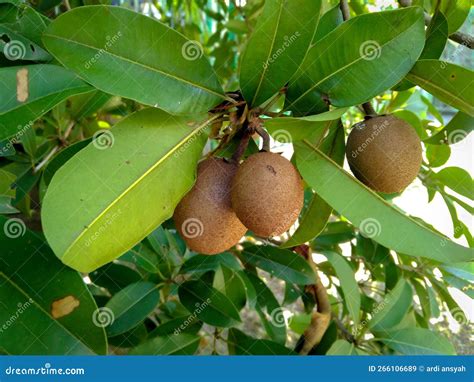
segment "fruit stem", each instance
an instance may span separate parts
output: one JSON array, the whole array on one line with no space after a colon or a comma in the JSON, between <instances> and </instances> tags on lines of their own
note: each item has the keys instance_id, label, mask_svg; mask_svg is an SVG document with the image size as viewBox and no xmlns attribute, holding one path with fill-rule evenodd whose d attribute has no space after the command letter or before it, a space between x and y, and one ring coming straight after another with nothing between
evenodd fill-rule
<instances>
[{"instance_id":1,"label":"fruit stem","mask_svg":"<svg viewBox=\"0 0 474 382\"><path fill-rule=\"evenodd\" d=\"M263 140L263 144L262 149L261 151L270 152L270 137L269 135L264 128L260 126L256 126L255 129L256 133L261 136Z\"/></svg>"},{"instance_id":2,"label":"fruit stem","mask_svg":"<svg viewBox=\"0 0 474 382\"><path fill-rule=\"evenodd\" d=\"M362 104L362 108L363 108L366 115L372 117L372 116L376 116L377 114L375 110L370 102L371 101Z\"/></svg>"},{"instance_id":3,"label":"fruit stem","mask_svg":"<svg viewBox=\"0 0 474 382\"><path fill-rule=\"evenodd\" d=\"M248 146L250 140L250 136L251 136L249 129L245 129L241 140L237 148L233 154L231 158L231 161L237 163L237 165L240 161Z\"/></svg>"}]
</instances>

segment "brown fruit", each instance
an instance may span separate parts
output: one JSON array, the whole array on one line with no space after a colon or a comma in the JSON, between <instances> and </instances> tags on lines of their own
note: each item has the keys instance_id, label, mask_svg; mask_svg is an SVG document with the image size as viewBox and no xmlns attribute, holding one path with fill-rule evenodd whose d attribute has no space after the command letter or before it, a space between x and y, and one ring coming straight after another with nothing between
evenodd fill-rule
<instances>
[{"instance_id":1,"label":"brown fruit","mask_svg":"<svg viewBox=\"0 0 474 382\"><path fill-rule=\"evenodd\" d=\"M174 212L174 220L178 230L190 249L199 253L211 255L223 252L238 243L247 230L245 226L241 223L231 208L231 197L230 190L233 178L237 170L238 166L216 158L209 158L199 164L196 182L194 186L179 203Z\"/></svg>"},{"instance_id":2,"label":"brown fruit","mask_svg":"<svg viewBox=\"0 0 474 382\"><path fill-rule=\"evenodd\" d=\"M402 191L417 177L422 161L422 150L420 140L414 129L406 122L391 115L374 117L355 124L348 138L346 149L346 156L351 169L357 179L376 191L386 193L396 193Z\"/></svg>"},{"instance_id":3,"label":"brown fruit","mask_svg":"<svg viewBox=\"0 0 474 382\"><path fill-rule=\"evenodd\" d=\"M296 220L303 206L304 193L302 180L297 170L287 159L276 153L262 152L250 156L240 167L234 179L232 190L232 206L237 216L245 226L259 236L267 237L280 235L288 230Z\"/></svg>"}]
</instances>

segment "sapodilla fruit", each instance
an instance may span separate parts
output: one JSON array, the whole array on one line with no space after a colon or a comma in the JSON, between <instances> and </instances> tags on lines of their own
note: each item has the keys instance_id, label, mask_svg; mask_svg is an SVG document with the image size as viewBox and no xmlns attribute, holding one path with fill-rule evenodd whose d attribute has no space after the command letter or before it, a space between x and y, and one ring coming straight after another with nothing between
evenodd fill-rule
<instances>
[{"instance_id":1,"label":"sapodilla fruit","mask_svg":"<svg viewBox=\"0 0 474 382\"><path fill-rule=\"evenodd\" d=\"M290 161L278 154L267 152L261 152L250 156L239 168L232 185L232 206L237 216L245 226L259 236L266 237L277 236L287 231L296 220L303 206L304 197L303 184L299 173Z\"/></svg>"},{"instance_id":2,"label":"sapodilla fruit","mask_svg":"<svg viewBox=\"0 0 474 382\"><path fill-rule=\"evenodd\" d=\"M354 125L349 135L346 148L346 156L351 169L356 178L375 191L386 193L394 193L401 192L417 177L422 161L422 150L420 140L414 129L406 122L391 115L371 117Z\"/></svg>"},{"instance_id":3,"label":"sapodilla fruit","mask_svg":"<svg viewBox=\"0 0 474 382\"><path fill-rule=\"evenodd\" d=\"M180 202L174 211L174 220L178 230L190 249L198 253L210 255L221 253L238 243L247 230L245 226L241 223L231 208L231 188L232 180L239 166L217 158L209 158L199 164L198 169L196 183Z\"/></svg>"}]
</instances>

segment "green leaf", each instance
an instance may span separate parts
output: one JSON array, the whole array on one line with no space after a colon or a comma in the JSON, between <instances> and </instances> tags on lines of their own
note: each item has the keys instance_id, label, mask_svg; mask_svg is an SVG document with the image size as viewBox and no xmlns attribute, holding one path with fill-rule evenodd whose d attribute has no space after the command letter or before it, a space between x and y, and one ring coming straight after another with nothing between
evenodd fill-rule
<instances>
[{"instance_id":1,"label":"green leaf","mask_svg":"<svg viewBox=\"0 0 474 382\"><path fill-rule=\"evenodd\" d=\"M337 278L339 279L341 288L344 294L343 300L353 321L355 326L358 324L360 312L360 293L357 282L356 282L353 270L344 258L344 257L337 253L332 251L322 251L321 253L326 256L329 262L334 268Z\"/></svg>"},{"instance_id":2,"label":"green leaf","mask_svg":"<svg viewBox=\"0 0 474 382\"><path fill-rule=\"evenodd\" d=\"M125 265L117 263L110 263L89 274L89 276L92 282L97 285L105 288L113 295L129 285L141 281L141 275L135 270Z\"/></svg>"},{"instance_id":3,"label":"green leaf","mask_svg":"<svg viewBox=\"0 0 474 382\"><path fill-rule=\"evenodd\" d=\"M215 288L229 298L229 300L233 303L237 310L241 310L245 306L246 302L246 292L244 284L240 277L238 277L237 273L232 270L221 264L215 273L213 284L214 289Z\"/></svg>"},{"instance_id":4,"label":"green leaf","mask_svg":"<svg viewBox=\"0 0 474 382\"><path fill-rule=\"evenodd\" d=\"M298 355L295 352L278 343L269 340L261 339L255 339L246 335L242 332L232 327L229 331L227 340L230 354L241 355Z\"/></svg>"},{"instance_id":5,"label":"green leaf","mask_svg":"<svg viewBox=\"0 0 474 382\"><path fill-rule=\"evenodd\" d=\"M325 98L334 106L343 107L362 103L393 86L401 80L411 68L421 53L424 43L424 25L422 8L410 7L405 9L366 14L348 20L328 34L310 49L298 73L289 83L286 108L300 115L317 112L325 107ZM353 82L347 79L360 79Z\"/></svg>"},{"instance_id":6,"label":"green leaf","mask_svg":"<svg viewBox=\"0 0 474 382\"><path fill-rule=\"evenodd\" d=\"M455 355L456 353L452 344L443 336L429 329L417 328L413 327L387 332L379 339L399 354L408 355Z\"/></svg>"},{"instance_id":7,"label":"green leaf","mask_svg":"<svg viewBox=\"0 0 474 382\"><path fill-rule=\"evenodd\" d=\"M433 16L427 29L426 34L426 39L425 46L420 56L420 59L438 59L442 54L447 42L448 38L448 23L445 17L441 11L437 11Z\"/></svg>"},{"instance_id":8,"label":"green leaf","mask_svg":"<svg viewBox=\"0 0 474 382\"><path fill-rule=\"evenodd\" d=\"M82 272L89 272L115 259L134 246L172 215L175 206L193 185L197 161L200 157L205 138L202 132L207 123L195 123L196 119L181 117L173 117L158 109L145 109L127 117L83 149L56 172L44 198L42 212L42 221L46 238L58 257L66 264Z\"/></svg>"},{"instance_id":9,"label":"green leaf","mask_svg":"<svg viewBox=\"0 0 474 382\"><path fill-rule=\"evenodd\" d=\"M435 179L436 179L449 188L458 193L473 200L474 198L474 185L473 180L470 175L467 171L461 168L457 167L446 167L434 175Z\"/></svg>"},{"instance_id":10,"label":"green leaf","mask_svg":"<svg viewBox=\"0 0 474 382\"><path fill-rule=\"evenodd\" d=\"M283 316L283 310L273 293L263 281L255 274L245 270L245 274L252 284L255 290L257 299L256 310L268 335L276 342L283 344L286 342L286 323Z\"/></svg>"},{"instance_id":11,"label":"green leaf","mask_svg":"<svg viewBox=\"0 0 474 382\"><path fill-rule=\"evenodd\" d=\"M62 265L42 239L31 231L26 230L25 224L19 218L7 219L0 215L0 245L2 249L0 259L2 265L0 273L0 321L4 327L0 332L0 349L8 354L19 355L33 354L40 355L55 355L59 354L78 355L104 354L108 351L104 328L93 324L93 318L97 311L97 307L80 274Z\"/></svg>"},{"instance_id":12,"label":"green leaf","mask_svg":"<svg viewBox=\"0 0 474 382\"><path fill-rule=\"evenodd\" d=\"M180 285L178 292L181 303L187 308L192 315L194 315L204 322L214 326L223 327L229 327L234 325L241 321L238 311L232 302L223 294L216 289L207 284L201 280L196 280L192 281L188 281Z\"/></svg>"},{"instance_id":13,"label":"green leaf","mask_svg":"<svg viewBox=\"0 0 474 382\"><path fill-rule=\"evenodd\" d=\"M241 254L243 259L250 264L268 272L273 276L289 282L302 285L313 284L316 282L316 276L307 261L301 256L289 250L278 248L271 246L246 246Z\"/></svg>"},{"instance_id":14,"label":"green leaf","mask_svg":"<svg viewBox=\"0 0 474 382\"><path fill-rule=\"evenodd\" d=\"M128 286L113 296L111 300L106 304L105 308L111 310L113 319L110 325L106 327L108 336L112 337L124 333L137 326L140 322L144 321L147 316L151 314L158 304L160 299L160 294L157 285L149 282L138 282Z\"/></svg>"},{"instance_id":15,"label":"green leaf","mask_svg":"<svg viewBox=\"0 0 474 382\"><path fill-rule=\"evenodd\" d=\"M131 351L128 355L193 355L199 346L200 338L198 335L183 333L178 335L172 335L161 337L156 337L138 346Z\"/></svg>"},{"instance_id":16,"label":"green leaf","mask_svg":"<svg viewBox=\"0 0 474 382\"><path fill-rule=\"evenodd\" d=\"M206 58L202 56L202 47L198 42L188 40L182 35L163 24L151 18L120 7L112 6L83 6L63 14L53 21L43 35L43 41L48 49L61 63L104 92L132 99L144 104L156 106L173 114L185 114L206 112L218 103L225 97L216 75Z\"/></svg>"},{"instance_id":17,"label":"green leaf","mask_svg":"<svg viewBox=\"0 0 474 382\"><path fill-rule=\"evenodd\" d=\"M0 49L8 60L15 61L49 61L52 59L51 55L40 46L13 30L10 25L1 24L0 27L0 35L3 37L0 40Z\"/></svg>"},{"instance_id":18,"label":"green leaf","mask_svg":"<svg viewBox=\"0 0 474 382\"><path fill-rule=\"evenodd\" d=\"M474 263L460 263L456 264L453 264L449 266L444 266L441 268L448 272L457 277L463 279L467 281L474 282Z\"/></svg>"},{"instance_id":19,"label":"green leaf","mask_svg":"<svg viewBox=\"0 0 474 382\"><path fill-rule=\"evenodd\" d=\"M330 9L321 16L314 38L312 43L315 43L319 41L343 22L343 18L342 13L339 4Z\"/></svg>"},{"instance_id":20,"label":"green leaf","mask_svg":"<svg viewBox=\"0 0 474 382\"><path fill-rule=\"evenodd\" d=\"M143 342L147 337L148 333L146 327L144 323L142 323L129 331L117 336L108 339L110 345L121 348L129 348L134 347L138 345Z\"/></svg>"},{"instance_id":21,"label":"green leaf","mask_svg":"<svg viewBox=\"0 0 474 382\"><path fill-rule=\"evenodd\" d=\"M442 61L431 59L418 61L407 75L407 79L424 89L440 100L474 117L474 106L471 100L474 99L474 87L465 85L474 82L474 72L466 68Z\"/></svg>"},{"instance_id":22,"label":"green leaf","mask_svg":"<svg viewBox=\"0 0 474 382\"><path fill-rule=\"evenodd\" d=\"M396 285L385 297L383 301L376 306L373 316L369 323L369 328L375 332L384 332L394 327L399 324L407 313L412 304L413 295L411 287L405 280L401 278Z\"/></svg>"},{"instance_id":23,"label":"green leaf","mask_svg":"<svg viewBox=\"0 0 474 382\"><path fill-rule=\"evenodd\" d=\"M467 137L474 129L474 118L462 112L458 112L442 130L427 139L424 140L424 144L425 143L436 145L445 144L455 144L461 141Z\"/></svg>"},{"instance_id":24,"label":"green leaf","mask_svg":"<svg viewBox=\"0 0 474 382\"><path fill-rule=\"evenodd\" d=\"M354 345L350 343L345 340L340 339L336 341L335 341L330 348L326 353L326 355L358 355Z\"/></svg>"},{"instance_id":25,"label":"green leaf","mask_svg":"<svg viewBox=\"0 0 474 382\"><path fill-rule=\"evenodd\" d=\"M289 2L285 0L266 1L262 13L242 55L240 74L240 86L245 99L253 106L259 106L279 91L294 74L304 57L314 35L319 19L321 0L293 0Z\"/></svg>"},{"instance_id":26,"label":"green leaf","mask_svg":"<svg viewBox=\"0 0 474 382\"><path fill-rule=\"evenodd\" d=\"M342 215L346 217L357 227L362 227L363 231L374 240L386 247L411 256L417 256L429 258L447 263L470 261L473 257L471 250L461 246L434 232L409 217L376 194L346 172L329 158L316 149L309 142L297 143L296 158L297 166L305 181L330 205Z\"/></svg>"},{"instance_id":27,"label":"green leaf","mask_svg":"<svg viewBox=\"0 0 474 382\"><path fill-rule=\"evenodd\" d=\"M267 130L277 142L285 143L293 142L308 138L312 141L319 140L333 123L334 121L339 119L349 108L340 108L326 112L310 116L298 118L286 117L266 119L264 121L264 125Z\"/></svg>"},{"instance_id":28,"label":"green leaf","mask_svg":"<svg viewBox=\"0 0 474 382\"><path fill-rule=\"evenodd\" d=\"M0 68L0 83L3 89L8 90L0 92L0 140L16 135L19 138L23 135L25 130L31 128L34 121L71 95L87 92L93 89L81 80L73 73L59 66L49 65L31 65L29 66ZM17 87L18 77L26 76L27 94L17 94Z\"/></svg>"},{"instance_id":29,"label":"green leaf","mask_svg":"<svg viewBox=\"0 0 474 382\"><path fill-rule=\"evenodd\" d=\"M298 228L286 243L282 244L281 248L287 248L299 245L311 240L317 236L323 231L332 212L332 208L321 198L315 193L309 206L300 219ZM336 123L334 120L328 128L329 136L321 144L321 149L339 164L342 165L344 160L345 148L344 129L339 119Z\"/></svg>"},{"instance_id":30,"label":"green leaf","mask_svg":"<svg viewBox=\"0 0 474 382\"><path fill-rule=\"evenodd\" d=\"M426 156L431 167L439 167L445 164L449 159L451 152L450 146L446 145L436 145L426 144Z\"/></svg>"},{"instance_id":31,"label":"green leaf","mask_svg":"<svg viewBox=\"0 0 474 382\"><path fill-rule=\"evenodd\" d=\"M440 0L440 11L443 12L447 19L449 26L449 34L453 34L455 32L461 27L468 16L470 11L471 5L470 0Z\"/></svg>"},{"instance_id":32,"label":"green leaf","mask_svg":"<svg viewBox=\"0 0 474 382\"><path fill-rule=\"evenodd\" d=\"M181 269L181 273L196 272L200 272L215 271L222 263L233 270L237 270L241 269L241 267L234 255L230 253L223 253L211 256L207 255L196 255L188 259L183 265Z\"/></svg>"}]
</instances>

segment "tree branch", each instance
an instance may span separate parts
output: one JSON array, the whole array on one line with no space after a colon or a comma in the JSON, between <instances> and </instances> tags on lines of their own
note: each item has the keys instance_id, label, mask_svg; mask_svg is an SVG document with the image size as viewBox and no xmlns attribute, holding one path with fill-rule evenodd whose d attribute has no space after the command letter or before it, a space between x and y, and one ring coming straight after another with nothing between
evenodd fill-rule
<instances>
[{"instance_id":1,"label":"tree branch","mask_svg":"<svg viewBox=\"0 0 474 382\"><path fill-rule=\"evenodd\" d=\"M330 324L332 312L326 289L317 274L317 268L312 259L310 248L306 245L303 245L293 248L293 251L305 257L313 270L317 278L315 285L308 285L306 288L306 292L312 296L316 304L316 310L312 315L311 321L309 327L307 328L298 342L296 350L298 351L300 355L308 355L311 350L320 343L321 340Z\"/></svg>"}]
</instances>

